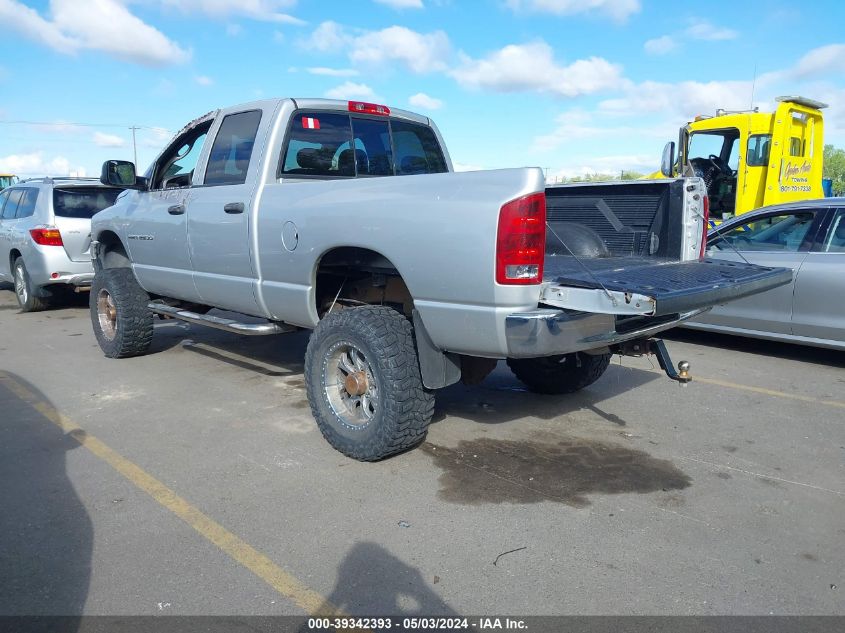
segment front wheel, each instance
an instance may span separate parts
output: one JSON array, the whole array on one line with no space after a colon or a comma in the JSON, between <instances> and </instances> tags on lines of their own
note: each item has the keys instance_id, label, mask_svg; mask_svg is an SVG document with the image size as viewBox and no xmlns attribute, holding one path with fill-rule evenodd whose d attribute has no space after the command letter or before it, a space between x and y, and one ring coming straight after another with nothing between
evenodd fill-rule
<instances>
[{"instance_id":1,"label":"front wheel","mask_svg":"<svg viewBox=\"0 0 845 633\"><path fill-rule=\"evenodd\" d=\"M14 288L17 301L22 312L33 312L45 310L49 305L47 301L36 294L38 290L33 284L27 270L22 257L18 257L15 261L13 267Z\"/></svg>"},{"instance_id":2,"label":"front wheel","mask_svg":"<svg viewBox=\"0 0 845 633\"><path fill-rule=\"evenodd\" d=\"M545 394L565 394L575 392L588 386L600 378L609 366L611 354L591 355L584 352L578 352L559 356L522 359L508 359L507 364L518 379L526 385L530 391Z\"/></svg>"},{"instance_id":3,"label":"front wheel","mask_svg":"<svg viewBox=\"0 0 845 633\"><path fill-rule=\"evenodd\" d=\"M419 444L424 439L433 413L435 395L423 387L410 321L395 310L381 306L364 306L331 313L320 322L310 337L305 358L306 387L311 410L324 437L335 449L348 456L363 461L374 461L402 451Z\"/></svg>"},{"instance_id":4,"label":"front wheel","mask_svg":"<svg viewBox=\"0 0 845 633\"><path fill-rule=\"evenodd\" d=\"M108 268L97 272L92 283L89 300L90 313L95 336L105 356L112 358L121 358L141 355L147 352L153 336L153 313L148 307L149 295L140 287L131 268Z\"/></svg>"}]
</instances>

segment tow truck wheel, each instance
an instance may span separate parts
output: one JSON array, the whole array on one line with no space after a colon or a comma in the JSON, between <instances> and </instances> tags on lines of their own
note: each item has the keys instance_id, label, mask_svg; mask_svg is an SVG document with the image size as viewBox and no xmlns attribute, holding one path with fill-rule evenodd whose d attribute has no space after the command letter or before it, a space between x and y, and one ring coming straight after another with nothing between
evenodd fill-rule
<instances>
[{"instance_id":1,"label":"tow truck wheel","mask_svg":"<svg viewBox=\"0 0 845 633\"><path fill-rule=\"evenodd\" d=\"M95 336L105 356L112 358L123 358L141 355L147 352L153 336L153 313L148 309L149 295L140 287L131 268L107 268L97 272L92 283L89 302L92 323Z\"/></svg>"},{"instance_id":2,"label":"tow truck wheel","mask_svg":"<svg viewBox=\"0 0 845 633\"><path fill-rule=\"evenodd\" d=\"M305 377L307 394L312 413L324 437L335 449L348 456L361 461L374 461L405 450L418 444L424 439L433 413L434 394L423 387L414 341L412 325L404 316L392 309L382 306L362 306L331 313L319 323L310 337L305 358Z\"/></svg>"},{"instance_id":3,"label":"tow truck wheel","mask_svg":"<svg viewBox=\"0 0 845 633\"><path fill-rule=\"evenodd\" d=\"M590 385L600 378L609 366L611 354L591 355L581 351L567 355L524 359L508 359L507 364L518 379L526 385L530 391L545 394L565 394L574 392Z\"/></svg>"}]
</instances>

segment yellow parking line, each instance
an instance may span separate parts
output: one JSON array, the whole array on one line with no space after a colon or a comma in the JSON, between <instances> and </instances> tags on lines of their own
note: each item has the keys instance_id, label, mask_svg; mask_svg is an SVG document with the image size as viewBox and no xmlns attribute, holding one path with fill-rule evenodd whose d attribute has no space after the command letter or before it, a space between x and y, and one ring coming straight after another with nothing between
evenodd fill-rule
<instances>
[{"instance_id":1,"label":"yellow parking line","mask_svg":"<svg viewBox=\"0 0 845 633\"><path fill-rule=\"evenodd\" d=\"M780 391L763 388L714 379L694 376L693 382L708 384L733 389L783 398L841 408L845 408L845 402L823 399Z\"/></svg>"},{"instance_id":2,"label":"yellow parking line","mask_svg":"<svg viewBox=\"0 0 845 633\"><path fill-rule=\"evenodd\" d=\"M135 486L149 495L158 503L181 519L207 540L268 584L281 595L290 599L309 614L330 615L344 615L341 611L320 594L310 588L239 537L226 529L151 475L95 437L87 433L80 427L6 372L0 371L0 382L13 393L92 453L107 463Z\"/></svg>"}]
</instances>

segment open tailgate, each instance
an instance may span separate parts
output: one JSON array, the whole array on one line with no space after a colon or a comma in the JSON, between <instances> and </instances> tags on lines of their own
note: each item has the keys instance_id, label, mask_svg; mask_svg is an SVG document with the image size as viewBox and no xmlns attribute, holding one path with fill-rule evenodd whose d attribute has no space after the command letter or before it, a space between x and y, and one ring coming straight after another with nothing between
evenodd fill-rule
<instances>
[{"instance_id":1,"label":"open tailgate","mask_svg":"<svg viewBox=\"0 0 845 633\"><path fill-rule=\"evenodd\" d=\"M788 268L772 268L743 263L709 259L682 262L674 261L657 262L641 258L593 258L576 260L572 257L558 256L545 259L545 278L547 282L542 289L541 303L567 309L610 314L659 316L686 312L706 308L758 293L789 283L792 278L792 270Z\"/></svg>"}]
</instances>

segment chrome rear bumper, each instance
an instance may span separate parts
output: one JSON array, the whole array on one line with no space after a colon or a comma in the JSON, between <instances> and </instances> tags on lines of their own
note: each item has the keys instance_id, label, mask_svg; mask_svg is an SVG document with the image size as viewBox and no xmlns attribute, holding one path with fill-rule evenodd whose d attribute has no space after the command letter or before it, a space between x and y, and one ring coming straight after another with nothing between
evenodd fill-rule
<instances>
[{"instance_id":1,"label":"chrome rear bumper","mask_svg":"<svg viewBox=\"0 0 845 633\"><path fill-rule=\"evenodd\" d=\"M525 358L549 356L599 348L633 339L647 337L668 329L709 309L700 309L666 317L645 317L634 320L621 320L613 315L589 313L567 313L561 309L540 309L508 315L505 325L508 356L512 358Z\"/></svg>"}]
</instances>

